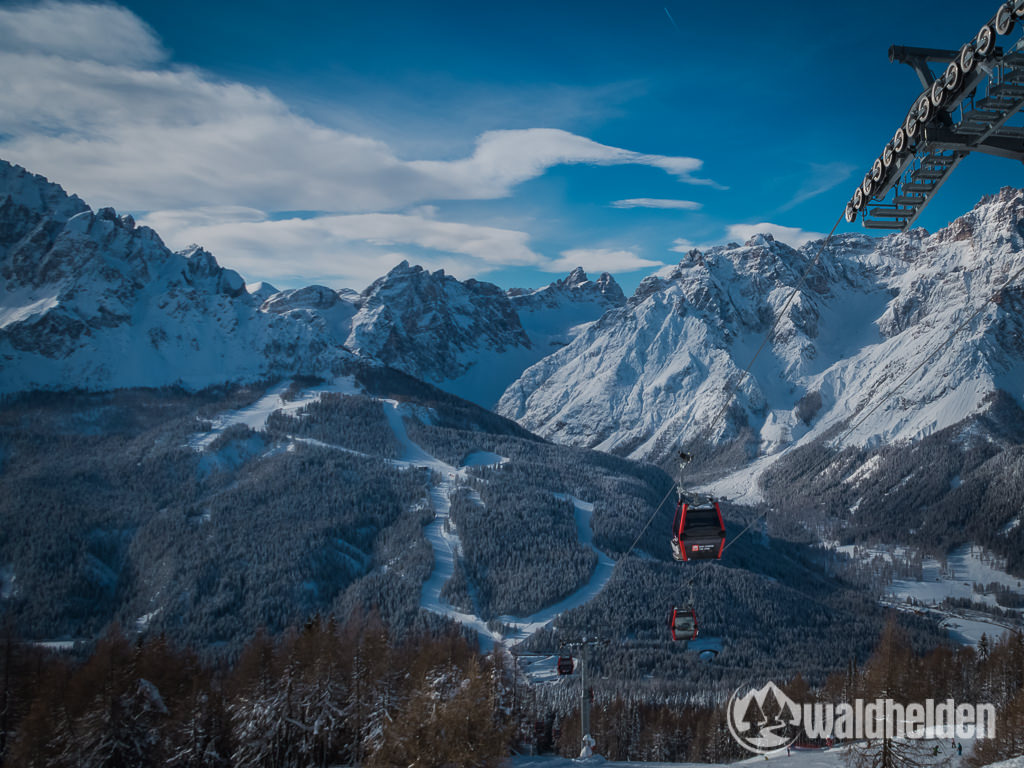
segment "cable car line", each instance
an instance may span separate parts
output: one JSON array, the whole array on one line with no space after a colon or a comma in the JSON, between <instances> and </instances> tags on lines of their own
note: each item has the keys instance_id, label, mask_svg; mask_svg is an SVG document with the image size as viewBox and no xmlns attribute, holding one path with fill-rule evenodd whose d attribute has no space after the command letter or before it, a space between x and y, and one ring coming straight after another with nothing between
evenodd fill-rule
<instances>
[{"instance_id":1,"label":"cable car line","mask_svg":"<svg viewBox=\"0 0 1024 768\"><path fill-rule=\"evenodd\" d=\"M939 80L933 77L925 62L936 52L923 49L890 49L891 61L901 56L917 70L929 93L921 97L909 113L906 122L872 168L823 241L784 302L743 373L725 387L726 397L714 417L699 431L694 442L713 435L764 348L770 343L797 295L803 290L810 272L818 263L844 217L851 224L862 211L866 226L906 230L961 159L971 151L983 149L976 142L947 150L944 145L932 147L928 129L920 140L913 139L919 123L924 124L949 101L946 90L956 91L957 104L973 96L973 88L993 73L987 70L967 84L964 76L974 69L974 58L1000 57L999 65L1007 64L1014 79L1006 82L1021 89L1011 108L1004 109L999 120L991 121L982 140L999 131L1007 118L1024 107L1024 56L1019 51L1024 45L1024 37L1011 49L1015 59L1002 59L1002 51L994 49L995 34L1009 34L1016 18L1024 17L1024 0L1007 0L988 24L958 52L947 52L958 59ZM685 549L686 520L689 505L684 503L683 479L691 456L683 451L676 481L678 525L672 541L677 560L721 558L725 551L770 512L768 507L752 519L727 542L720 510L713 498L707 499L717 517L721 538L716 554L710 541L716 534L708 505L693 505L695 528L699 530L690 550ZM952 330L946 342L925 356L894 388L848 428L838 440L839 444L900 390L986 308L989 301L998 303L1004 291L1024 272L1023 266L975 311ZM879 200L893 188L900 188L903 172L907 171L922 189L906 187L915 197L897 197L894 212L880 208L864 211L872 197ZM673 492L670 487L621 558L628 558ZM696 571L679 587L679 592L692 585L702 571ZM867 221L870 216L894 216L891 223ZM673 607L670 622L675 639L678 609ZM871 396L853 412L851 422L867 406ZM816 473L825 463L821 463L811 471ZM695 633L697 615L692 613ZM921 163L916 171L909 165ZM919 161L918 154L928 155Z\"/></svg>"}]
</instances>

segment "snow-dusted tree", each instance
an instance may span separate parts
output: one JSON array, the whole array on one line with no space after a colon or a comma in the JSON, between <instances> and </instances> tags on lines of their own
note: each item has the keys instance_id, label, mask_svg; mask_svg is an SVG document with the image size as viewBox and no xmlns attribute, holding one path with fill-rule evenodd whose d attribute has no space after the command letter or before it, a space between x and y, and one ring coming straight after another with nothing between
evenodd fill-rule
<instances>
[{"instance_id":1,"label":"snow-dusted tree","mask_svg":"<svg viewBox=\"0 0 1024 768\"><path fill-rule=\"evenodd\" d=\"M396 657L379 616L374 612L364 619L356 618L358 636L348 683L348 693L343 709L344 716L351 739L347 747L354 762L360 763L376 751L382 741L385 728L392 720L401 698L397 687Z\"/></svg>"},{"instance_id":2,"label":"snow-dusted tree","mask_svg":"<svg viewBox=\"0 0 1024 768\"><path fill-rule=\"evenodd\" d=\"M870 728L867 738L850 746L846 755L847 765L852 768L941 768L949 764L952 756L934 739L904 737L905 723L888 722L889 712L883 712L878 715L883 718L880 722L865 724L865 728ZM912 680L916 666L913 654L900 628L893 619L885 626L879 646L867 664L861 681L863 695L868 699L880 699L900 702L907 699L908 690L917 686Z\"/></svg>"},{"instance_id":3,"label":"snow-dusted tree","mask_svg":"<svg viewBox=\"0 0 1024 768\"><path fill-rule=\"evenodd\" d=\"M229 764L228 759L231 753L227 737L228 727L222 701L218 700L220 694L198 685L192 696L185 700L183 718L172 727L168 736L168 756L165 764L171 768L221 768Z\"/></svg>"},{"instance_id":4,"label":"snow-dusted tree","mask_svg":"<svg viewBox=\"0 0 1024 768\"><path fill-rule=\"evenodd\" d=\"M316 617L307 623L285 648L290 664L294 664L297 670L294 693L299 753L308 766L327 766L341 760L350 741L345 714L345 707L348 694L348 679L347 662L336 624Z\"/></svg>"},{"instance_id":5,"label":"snow-dusted tree","mask_svg":"<svg viewBox=\"0 0 1024 768\"><path fill-rule=\"evenodd\" d=\"M89 709L75 723L69 738L65 739L57 759L60 764L94 766L98 768L138 768L159 763L160 726L168 711L159 692L153 684L144 679L138 679L129 691L119 695L109 690L100 691Z\"/></svg>"},{"instance_id":6,"label":"snow-dusted tree","mask_svg":"<svg viewBox=\"0 0 1024 768\"><path fill-rule=\"evenodd\" d=\"M455 768L459 766L482 768L499 765L505 756L508 733L494 723L489 676L474 655L464 670L452 664L428 670L394 718L383 731L381 744L366 762L369 767Z\"/></svg>"},{"instance_id":7,"label":"snow-dusted tree","mask_svg":"<svg viewBox=\"0 0 1024 768\"><path fill-rule=\"evenodd\" d=\"M296 718L298 708L295 689L295 671L292 665L286 665L280 678L268 686L261 686L235 698L229 705L228 709L235 746L231 762L239 768L291 768L302 764L299 747L303 726Z\"/></svg>"}]
</instances>

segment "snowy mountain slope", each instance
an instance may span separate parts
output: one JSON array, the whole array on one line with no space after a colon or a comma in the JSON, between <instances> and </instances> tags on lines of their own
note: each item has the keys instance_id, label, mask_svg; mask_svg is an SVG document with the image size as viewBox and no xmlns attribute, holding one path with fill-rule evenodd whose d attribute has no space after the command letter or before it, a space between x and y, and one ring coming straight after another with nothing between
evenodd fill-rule
<instances>
[{"instance_id":1,"label":"snowy mountain slope","mask_svg":"<svg viewBox=\"0 0 1024 768\"><path fill-rule=\"evenodd\" d=\"M483 360L499 359L509 356L516 358L533 347L508 297L495 285L474 280L462 282L440 271L432 273L403 262L362 292L358 300L358 313L353 317L346 345L358 354L371 356L407 373L473 400L477 386L455 385ZM485 386L489 377L485 375L478 386Z\"/></svg>"},{"instance_id":2,"label":"snowy mountain slope","mask_svg":"<svg viewBox=\"0 0 1024 768\"><path fill-rule=\"evenodd\" d=\"M577 268L566 277L537 290L511 289L507 294L530 344L503 350L484 349L477 352L473 365L460 375L446 381L434 381L436 385L485 407L493 407L507 387L519 377L524 370L555 350L567 344L607 310L625 304L625 298L619 286L609 274L603 273L597 281L591 281L582 268Z\"/></svg>"},{"instance_id":3,"label":"snowy mountain slope","mask_svg":"<svg viewBox=\"0 0 1024 768\"><path fill-rule=\"evenodd\" d=\"M1000 304L984 303L1024 262L1021 228L1024 217L1024 193L1006 188L940 232L929 236L919 230L876 240L853 234L834 239L782 318L779 327L731 402L726 391L742 373L821 243L812 243L797 252L762 235L743 244L690 252L679 265L645 279L625 308L607 314L570 344L528 370L503 395L497 410L547 438L642 458L663 460L677 444L745 442L747 458L774 454L811 441L857 414L866 414L907 375L908 383L845 439L848 444L917 439L980 412L993 391L1000 388L1024 403L1024 299L1019 285L1003 293ZM976 321L949 341L950 331L980 307L985 307Z\"/></svg>"},{"instance_id":4,"label":"snowy mountain slope","mask_svg":"<svg viewBox=\"0 0 1024 768\"><path fill-rule=\"evenodd\" d=\"M93 213L76 198L67 196L59 186L0 162L5 195L0 206L0 273L4 280L0 293L0 391L9 392L35 388L64 389L75 387L97 389L178 384L194 389L230 381L248 381L286 373L328 374L351 359L349 352L325 342L311 323L296 322L285 315L259 311L260 299L248 293L238 273L220 267L212 255L197 246L173 254L151 228L137 227L130 216L118 217L110 207Z\"/></svg>"},{"instance_id":5,"label":"snowy mountain slope","mask_svg":"<svg viewBox=\"0 0 1024 768\"><path fill-rule=\"evenodd\" d=\"M323 286L313 285L301 288L275 292L266 298L259 307L261 312L286 318L299 324L308 325L320 339L334 346L343 347L351 331L353 319L358 311L358 295L348 290L333 290Z\"/></svg>"},{"instance_id":6,"label":"snowy mountain slope","mask_svg":"<svg viewBox=\"0 0 1024 768\"><path fill-rule=\"evenodd\" d=\"M737 379L779 310L801 275L801 255L771 238L758 236L743 246L723 246L704 253L692 250L679 265L645 279L625 307L609 312L566 347L530 369L503 395L497 410L552 439L637 456L660 458L680 433L705 431L726 404L724 385ZM776 343L755 371L762 374L745 380L730 418L714 424L716 441L737 436L740 425L768 407L768 398L797 402L785 377L818 356L813 343L823 300L814 283L789 308ZM850 280L837 264L830 269Z\"/></svg>"},{"instance_id":7,"label":"snowy mountain slope","mask_svg":"<svg viewBox=\"0 0 1024 768\"><path fill-rule=\"evenodd\" d=\"M597 281L591 281L583 269L577 267L568 276L534 292L516 288L507 292L533 345L543 356L567 344L580 333L587 324L595 320L608 309L623 306L627 301L621 289L610 274L603 272Z\"/></svg>"}]
</instances>

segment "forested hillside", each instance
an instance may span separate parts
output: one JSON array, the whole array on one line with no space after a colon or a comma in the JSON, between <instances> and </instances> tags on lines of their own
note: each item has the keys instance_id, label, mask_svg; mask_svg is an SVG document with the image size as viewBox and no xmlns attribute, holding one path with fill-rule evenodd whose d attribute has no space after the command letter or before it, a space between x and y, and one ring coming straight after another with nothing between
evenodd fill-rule
<instances>
[{"instance_id":1,"label":"forested hillside","mask_svg":"<svg viewBox=\"0 0 1024 768\"><path fill-rule=\"evenodd\" d=\"M397 459L403 449L388 419L398 413L415 441L458 466L473 451L490 450L508 458L499 470L469 469L479 478L455 493L455 514L466 556L461 564L483 615L535 611L575 590L594 570L593 553L578 543L571 507L554 494L574 493L598 501L596 519L603 546L610 546L621 516L638 521L670 484L660 470L588 452L546 445L511 422L394 371L369 366L358 370L354 387L345 394L307 381L283 390L258 424L247 423L245 413L260 413L271 397L265 385L189 394L174 390L134 390L109 393L39 394L9 398L0 411L0 486L0 593L21 635L38 640L90 641L114 620L133 633L163 632L204 652L234 654L260 625L273 634L320 611L344 617L357 610L378 610L399 635L441 621L420 608L419 593L433 560L422 530L435 514L430 499L435 472Z\"/></svg>"},{"instance_id":2,"label":"forested hillside","mask_svg":"<svg viewBox=\"0 0 1024 768\"><path fill-rule=\"evenodd\" d=\"M435 518L437 493L450 494L450 518L458 543L456 566L442 597L487 622L535 613L581 588L592 575L598 550L619 559L609 581L592 599L536 634L522 649L549 652L583 634L609 642L595 653L595 669L654 698L715 701L753 668L784 677L798 670L817 682L850 658L864 658L881 626L882 613L860 582L838 575L844 558L766 536L760 526L734 543L720 565L671 562L667 537L674 499L672 483L660 469L591 451L551 445L493 414L397 372L375 366L357 369L347 383L298 382L192 393L169 390L22 396L5 403L0 413L0 454L3 464L0 504L0 603L20 635L33 640L91 643L113 621L132 637L167 636L209 658L234 658L258 627L273 635L318 613L339 619L376 611L397 638L443 626L447 620L425 608L421 592L436 563L423 532ZM664 621L673 606L693 604L703 633L721 653L704 664L683 643L671 644ZM581 545L570 497L592 506L593 547ZM745 524L726 504L731 540ZM940 636L921 623L918 643L934 644ZM412 445L434 464L406 460Z\"/></svg>"},{"instance_id":3,"label":"forested hillside","mask_svg":"<svg viewBox=\"0 0 1024 768\"><path fill-rule=\"evenodd\" d=\"M1024 511L1024 411L1006 394L994 394L984 412L913 443L836 451L819 444L797 449L774 464L759 480L766 502L778 511L773 517L778 532L807 541L835 540L843 543L910 542L923 551L939 556L965 542L974 542L1005 558L1007 570L1019 576L1024 575L1024 528L1018 524Z\"/></svg>"}]
</instances>

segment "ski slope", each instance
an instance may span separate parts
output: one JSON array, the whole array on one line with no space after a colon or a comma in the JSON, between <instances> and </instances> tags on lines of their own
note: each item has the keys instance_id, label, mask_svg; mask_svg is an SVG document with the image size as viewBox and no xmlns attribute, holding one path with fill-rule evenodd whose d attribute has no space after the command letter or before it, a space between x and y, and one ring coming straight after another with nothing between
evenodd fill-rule
<instances>
[{"instance_id":1,"label":"ski slope","mask_svg":"<svg viewBox=\"0 0 1024 768\"><path fill-rule=\"evenodd\" d=\"M409 437L402 417L413 414L413 408L392 399L379 399L387 423L399 446L399 457L385 460L395 467L430 469L432 479L428 494L434 519L424 527L424 535L433 550L433 568L421 587L420 604L423 609L449 618L477 632L481 649L488 652L499 646L510 649L552 623L559 615L585 604L598 595L611 578L616 563L594 544L592 527L593 503L569 495L553 493L556 498L573 502L576 532L579 542L596 553L597 563L588 581L577 590L555 603L527 616L501 615L491 622L495 629L478 615L457 608L442 597L443 587L452 576L462 548L458 532L450 517L451 495L455 489L469 482L469 468L500 465L508 459L492 452L480 451L470 453L459 468L433 456ZM265 428L271 414L277 411L293 413L316 401L325 393L364 394L351 377L342 377L329 384L305 389L290 400L283 399L290 383L286 381L273 387L251 405L218 415L210 429L192 436L188 443L195 451L204 451L229 427L241 423L257 431ZM292 450L301 443L353 453L350 449L307 438L292 437L287 447L276 447L272 450Z\"/></svg>"},{"instance_id":2,"label":"ski slope","mask_svg":"<svg viewBox=\"0 0 1024 768\"><path fill-rule=\"evenodd\" d=\"M595 552L598 562L587 584L556 603L526 617L500 616L497 620L513 631L504 636L505 645L510 647L520 643L541 629L552 623L557 616L585 604L598 595L610 579L615 565L614 561L593 544L593 531L591 524L593 504L562 494L554 494L558 498L572 501L578 538L581 543Z\"/></svg>"},{"instance_id":3,"label":"ski slope","mask_svg":"<svg viewBox=\"0 0 1024 768\"><path fill-rule=\"evenodd\" d=\"M593 504L570 496L554 494L557 498L572 500L577 535L581 543L595 552L598 562L588 582L579 589L558 602L531 615L522 617L505 615L497 617L495 626L500 623L505 629L504 633L493 629L480 617L460 610L441 597L444 584L453 576L455 561L462 549L458 534L450 518L451 493L460 481L469 481L467 469L472 466L498 465L507 459L492 453L480 452L469 455L462 467L457 468L432 456L409 438L402 419L402 406L394 400L384 400L386 419L402 449L397 463L430 469L444 478L430 488L430 501L435 517L425 528L425 535L432 548L434 561L433 570L421 589L421 608L450 618L477 632L482 650L489 652L497 645L510 648L522 642L539 630L551 624L558 615L584 604L597 595L610 580L614 567L614 561L594 545L591 523Z\"/></svg>"},{"instance_id":4,"label":"ski slope","mask_svg":"<svg viewBox=\"0 0 1024 768\"><path fill-rule=\"evenodd\" d=\"M208 431L194 434L189 440L189 446L198 451L203 451L221 434L230 427L239 424L243 424L254 430L259 431L265 428L271 414L277 411L293 413L318 400L324 393L357 394L361 392L353 377L344 376L338 378L330 384L303 389L292 400L285 400L283 396L291 384L290 380L286 380L271 388L261 397L249 406L222 414L217 417Z\"/></svg>"},{"instance_id":5,"label":"ski slope","mask_svg":"<svg viewBox=\"0 0 1024 768\"><path fill-rule=\"evenodd\" d=\"M777 768L846 768L847 750L846 746L837 746L830 749L812 749L792 748L789 755L785 748L763 755L758 755L726 765L763 765L766 761ZM587 759L571 759L554 756L515 756L503 762L503 768L569 768L573 766L590 766L594 765L615 766L622 768L716 768L716 763L685 763L626 761L607 761L597 755ZM943 768L959 768L963 766L973 747L973 740L963 739L963 756L952 753L946 740L939 740L940 753L935 759L936 764L948 759ZM986 768L1024 768L1024 756L990 765ZM929 760L922 760L922 768L927 768Z\"/></svg>"}]
</instances>

